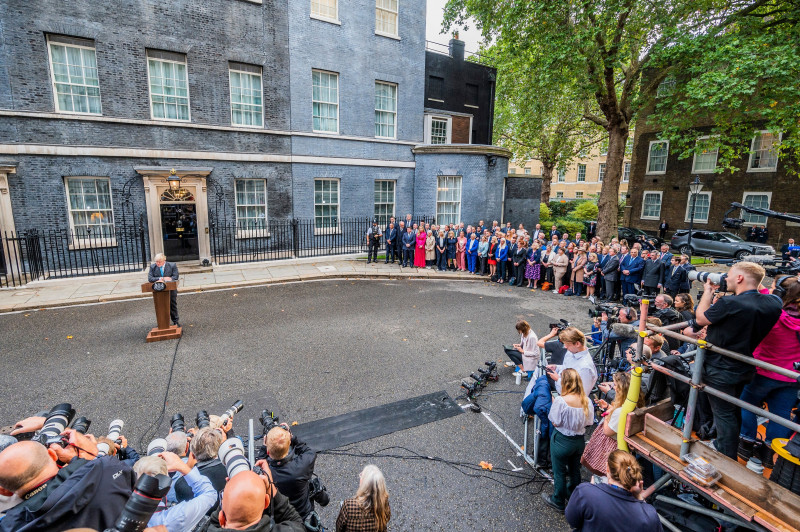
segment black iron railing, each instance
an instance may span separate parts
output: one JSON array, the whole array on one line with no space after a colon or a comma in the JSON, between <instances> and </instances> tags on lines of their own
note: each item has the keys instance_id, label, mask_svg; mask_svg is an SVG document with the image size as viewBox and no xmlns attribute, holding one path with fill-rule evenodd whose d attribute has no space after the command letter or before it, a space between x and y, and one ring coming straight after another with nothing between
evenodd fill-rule
<instances>
[{"instance_id":1,"label":"black iron railing","mask_svg":"<svg viewBox=\"0 0 800 532\"><path fill-rule=\"evenodd\" d=\"M30 230L0 233L0 287L20 286L35 280L76 277L108 273L118 273L143 270L148 263L145 230L140 224L93 233L90 229L78 232L67 229Z\"/></svg>"}]
</instances>

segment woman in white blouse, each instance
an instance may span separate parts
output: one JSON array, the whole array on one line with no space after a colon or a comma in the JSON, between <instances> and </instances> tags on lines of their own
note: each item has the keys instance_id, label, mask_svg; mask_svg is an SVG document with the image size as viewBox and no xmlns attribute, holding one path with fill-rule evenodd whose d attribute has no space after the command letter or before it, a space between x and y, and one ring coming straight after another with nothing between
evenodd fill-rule
<instances>
[{"instance_id":1,"label":"woman in white blouse","mask_svg":"<svg viewBox=\"0 0 800 532\"><path fill-rule=\"evenodd\" d=\"M560 375L561 385L561 395L554 399L548 417L555 430L551 432L550 448L554 485L554 494L550 496L543 492L542 496L547 504L562 513L566 506L566 501L581 481L581 466L580 461L585 445L584 436L586 427L593 424L594 416L594 408L584 392L581 378L576 370L569 368L563 370Z\"/></svg>"},{"instance_id":2,"label":"woman in white blouse","mask_svg":"<svg viewBox=\"0 0 800 532\"><path fill-rule=\"evenodd\" d=\"M540 356L540 351L538 345L538 338L526 320L520 320L516 325L516 329L521 335L521 339L519 344L514 344L510 347L504 346L507 355L516 366L513 374L515 377L526 372L526 380L530 380L539 362ZM522 364L522 369L519 368Z\"/></svg>"}]
</instances>

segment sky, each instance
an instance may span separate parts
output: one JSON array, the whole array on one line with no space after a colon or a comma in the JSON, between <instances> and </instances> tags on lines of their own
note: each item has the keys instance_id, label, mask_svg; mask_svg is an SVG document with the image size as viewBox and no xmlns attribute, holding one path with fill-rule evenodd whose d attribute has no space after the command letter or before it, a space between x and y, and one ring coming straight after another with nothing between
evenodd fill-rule
<instances>
[{"instance_id":1,"label":"sky","mask_svg":"<svg viewBox=\"0 0 800 532\"><path fill-rule=\"evenodd\" d=\"M446 44L447 44L451 38L451 34L440 34L442 27L443 11L447 0L427 0L427 23L426 40ZM470 29L466 32L461 27L459 38L465 42L465 49L469 52L476 52L479 47L479 43L481 39L480 33L473 25L469 25Z\"/></svg>"}]
</instances>

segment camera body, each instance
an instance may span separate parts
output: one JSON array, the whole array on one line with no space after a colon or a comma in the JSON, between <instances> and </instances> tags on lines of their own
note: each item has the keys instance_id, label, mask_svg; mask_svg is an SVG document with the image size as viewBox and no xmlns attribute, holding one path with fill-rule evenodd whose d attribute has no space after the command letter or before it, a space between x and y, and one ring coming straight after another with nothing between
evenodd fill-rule
<instances>
[{"instance_id":1,"label":"camera body","mask_svg":"<svg viewBox=\"0 0 800 532\"><path fill-rule=\"evenodd\" d=\"M309 482L309 499L319 504L324 507L328 505L330 501L330 497L325 486L322 483L318 476L314 476Z\"/></svg>"},{"instance_id":2,"label":"camera body","mask_svg":"<svg viewBox=\"0 0 800 532\"><path fill-rule=\"evenodd\" d=\"M280 424L279 417L272 411L264 408L259 419L263 427L263 435L266 436L269 431Z\"/></svg>"},{"instance_id":3,"label":"camera body","mask_svg":"<svg viewBox=\"0 0 800 532\"><path fill-rule=\"evenodd\" d=\"M558 329L559 332L567 328L568 327L570 327L570 323L566 320L565 319L561 319L556 323L551 323L547 325L551 329Z\"/></svg>"},{"instance_id":4,"label":"camera body","mask_svg":"<svg viewBox=\"0 0 800 532\"><path fill-rule=\"evenodd\" d=\"M153 476L145 474L138 477L133 491L124 508L122 514L113 529L109 529L105 532L138 532L146 528L150 519L157 508L159 503L169 492L172 480L168 475L159 475Z\"/></svg>"},{"instance_id":5,"label":"camera body","mask_svg":"<svg viewBox=\"0 0 800 532\"><path fill-rule=\"evenodd\" d=\"M43 426L38 433L33 439L45 445L50 445L46 442L53 440L53 443L56 443L55 438L59 437L65 430L75 416L75 411L69 403L63 403L55 406L50 410Z\"/></svg>"}]
</instances>

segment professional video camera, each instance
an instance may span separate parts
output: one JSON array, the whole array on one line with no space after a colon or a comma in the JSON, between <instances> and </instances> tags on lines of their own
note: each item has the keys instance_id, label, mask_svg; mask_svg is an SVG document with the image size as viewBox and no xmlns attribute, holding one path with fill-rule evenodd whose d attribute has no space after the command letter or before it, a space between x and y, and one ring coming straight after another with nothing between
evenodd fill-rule
<instances>
[{"instance_id":1,"label":"professional video camera","mask_svg":"<svg viewBox=\"0 0 800 532\"><path fill-rule=\"evenodd\" d=\"M570 323L565 319L561 319L556 323L552 323L548 324L548 326L551 330L555 328L559 330L559 332L567 328L568 327L570 327Z\"/></svg>"},{"instance_id":2,"label":"professional video camera","mask_svg":"<svg viewBox=\"0 0 800 532\"><path fill-rule=\"evenodd\" d=\"M330 501L330 497L325 486L322 483L318 476L315 475L309 482L309 499L314 501L324 507L328 505Z\"/></svg>"},{"instance_id":3,"label":"professional video camera","mask_svg":"<svg viewBox=\"0 0 800 532\"><path fill-rule=\"evenodd\" d=\"M121 419L117 419L110 422L109 431L107 435L107 439L113 442L118 442L124 423ZM105 456L109 454L110 450L110 445L104 441L97 444L98 452L98 456Z\"/></svg>"},{"instance_id":4,"label":"professional video camera","mask_svg":"<svg viewBox=\"0 0 800 532\"><path fill-rule=\"evenodd\" d=\"M800 261L793 261L786 264L782 266L777 266L773 268L765 268L766 274L771 277L776 278L783 275L800 275Z\"/></svg>"},{"instance_id":5,"label":"professional video camera","mask_svg":"<svg viewBox=\"0 0 800 532\"><path fill-rule=\"evenodd\" d=\"M616 320L618 316L620 308L622 308L622 305L611 303L604 303L600 304L596 304L594 308L588 311L590 317L594 318L597 317L602 317L602 313L605 312L609 318L609 320Z\"/></svg>"},{"instance_id":6,"label":"professional video camera","mask_svg":"<svg viewBox=\"0 0 800 532\"><path fill-rule=\"evenodd\" d=\"M125 506L121 515L114 528L108 529L104 532L141 532L146 528L149 521L161 501L167 494L171 486L172 479L167 475L151 475L143 474L138 478L133 491Z\"/></svg>"},{"instance_id":7,"label":"professional video camera","mask_svg":"<svg viewBox=\"0 0 800 532\"><path fill-rule=\"evenodd\" d=\"M484 381L490 381L495 382L499 380L499 376L496 368L497 364L493 361L486 361L485 364L488 367L485 369L480 367L477 371L483 376Z\"/></svg>"},{"instance_id":8,"label":"professional video camera","mask_svg":"<svg viewBox=\"0 0 800 532\"><path fill-rule=\"evenodd\" d=\"M702 272L693 270L688 272L688 277L690 281L697 281L704 283L708 280L719 287L718 290L722 292L728 292L726 280L727 280L727 273L722 273Z\"/></svg>"},{"instance_id":9,"label":"professional video camera","mask_svg":"<svg viewBox=\"0 0 800 532\"><path fill-rule=\"evenodd\" d=\"M475 394L479 393L482 388L481 382L473 381L472 382L463 380L461 382L461 386L466 392L466 396L469 398L474 398Z\"/></svg>"},{"instance_id":10,"label":"professional video camera","mask_svg":"<svg viewBox=\"0 0 800 532\"><path fill-rule=\"evenodd\" d=\"M33 440L37 441L48 447L53 443L62 444L62 439L61 435L75 416L75 411L69 403L63 403L55 406L51 409L47 416L43 426Z\"/></svg>"},{"instance_id":11,"label":"professional video camera","mask_svg":"<svg viewBox=\"0 0 800 532\"><path fill-rule=\"evenodd\" d=\"M648 303L648 311L649 313L655 310L655 297L646 297L642 295L634 294L627 294L623 296L623 304L625 307L629 307L637 309L641 306L642 300L647 299Z\"/></svg>"}]
</instances>

